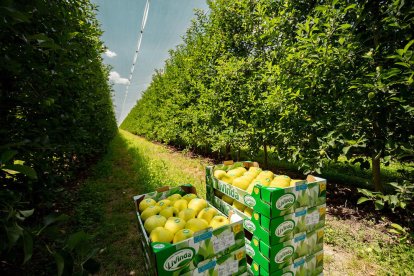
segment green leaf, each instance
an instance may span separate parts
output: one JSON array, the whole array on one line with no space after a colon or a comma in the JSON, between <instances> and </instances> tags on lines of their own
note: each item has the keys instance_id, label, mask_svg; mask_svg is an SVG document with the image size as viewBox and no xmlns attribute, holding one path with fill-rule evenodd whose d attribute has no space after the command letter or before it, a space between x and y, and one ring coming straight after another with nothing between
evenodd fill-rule
<instances>
[{"instance_id":1,"label":"green leaf","mask_svg":"<svg viewBox=\"0 0 414 276\"><path fill-rule=\"evenodd\" d=\"M362 197L358 199L357 204L360 204L364 202L368 201L371 199L364 197Z\"/></svg>"},{"instance_id":2,"label":"green leaf","mask_svg":"<svg viewBox=\"0 0 414 276\"><path fill-rule=\"evenodd\" d=\"M63 214L58 215L54 213L49 215L44 218L44 226L48 226L54 223L59 222L63 222L68 220L70 216Z\"/></svg>"},{"instance_id":3,"label":"green leaf","mask_svg":"<svg viewBox=\"0 0 414 276\"><path fill-rule=\"evenodd\" d=\"M410 68L412 66L408 63L404 62L395 62L395 64L400 65L407 68Z\"/></svg>"},{"instance_id":4,"label":"green leaf","mask_svg":"<svg viewBox=\"0 0 414 276\"><path fill-rule=\"evenodd\" d=\"M33 239L30 233L26 231L24 231L23 234L23 243L24 255L24 259L23 263L24 265L27 261L31 259L33 251Z\"/></svg>"},{"instance_id":5,"label":"green leaf","mask_svg":"<svg viewBox=\"0 0 414 276\"><path fill-rule=\"evenodd\" d=\"M414 40L411 40L411 41L407 43L407 44L404 48L403 50L405 54L414 42Z\"/></svg>"},{"instance_id":6,"label":"green leaf","mask_svg":"<svg viewBox=\"0 0 414 276\"><path fill-rule=\"evenodd\" d=\"M368 197L373 197L374 195L372 192L366 189L357 188L358 192L363 194L364 195Z\"/></svg>"},{"instance_id":7,"label":"green leaf","mask_svg":"<svg viewBox=\"0 0 414 276\"><path fill-rule=\"evenodd\" d=\"M16 24L17 23L26 22L26 23L30 22L29 17L29 15L21 12L13 8L9 7L0 7L0 11L1 10L7 11L7 14L13 18Z\"/></svg>"},{"instance_id":8,"label":"green leaf","mask_svg":"<svg viewBox=\"0 0 414 276\"><path fill-rule=\"evenodd\" d=\"M30 209L32 210L19 210L19 213L26 218L30 216L34 213L34 209Z\"/></svg>"},{"instance_id":9,"label":"green leaf","mask_svg":"<svg viewBox=\"0 0 414 276\"><path fill-rule=\"evenodd\" d=\"M37 179L37 175L35 170L32 168L24 165L18 164L10 164L3 166L3 170L5 170L11 174L14 174L21 173L33 179Z\"/></svg>"},{"instance_id":10,"label":"green leaf","mask_svg":"<svg viewBox=\"0 0 414 276\"><path fill-rule=\"evenodd\" d=\"M5 227L6 232L8 237L9 243L9 248L12 248L23 234L23 229L19 226L16 224L13 225L9 227Z\"/></svg>"},{"instance_id":11,"label":"green leaf","mask_svg":"<svg viewBox=\"0 0 414 276\"><path fill-rule=\"evenodd\" d=\"M395 229L399 230L401 232L405 232L404 228L400 225L395 223L391 223L391 225L389 225Z\"/></svg>"},{"instance_id":12,"label":"green leaf","mask_svg":"<svg viewBox=\"0 0 414 276\"><path fill-rule=\"evenodd\" d=\"M53 254L55 261L55 262L57 266L57 275L60 276L63 274L65 264L64 259L60 254L56 252L56 253Z\"/></svg>"},{"instance_id":13,"label":"green leaf","mask_svg":"<svg viewBox=\"0 0 414 276\"><path fill-rule=\"evenodd\" d=\"M351 147L352 146L347 146L342 149L344 150L342 150L345 155L347 155Z\"/></svg>"},{"instance_id":14,"label":"green leaf","mask_svg":"<svg viewBox=\"0 0 414 276\"><path fill-rule=\"evenodd\" d=\"M345 23L347 24L343 24L338 28L341 29L345 29L343 30L351 28L353 26L351 24Z\"/></svg>"},{"instance_id":15,"label":"green leaf","mask_svg":"<svg viewBox=\"0 0 414 276\"><path fill-rule=\"evenodd\" d=\"M382 210L384 207L384 202L381 200L376 200L375 203L375 210Z\"/></svg>"},{"instance_id":16,"label":"green leaf","mask_svg":"<svg viewBox=\"0 0 414 276\"><path fill-rule=\"evenodd\" d=\"M7 151L3 152L0 158L0 163L5 163L11 160L18 152L14 150L5 150Z\"/></svg>"},{"instance_id":17,"label":"green leaf","mask_svg":"<svg viewBox=\"0 0 414 276\"><path fill-rule=\"evenodd\" d=\"M343 10L345 11L349 11L347 10L354 9L356 6L356 4L352 4L348 6Z\"/></svg>"},{"instance_id":18,"label":"green leaf","mask_svg":"<svg viewBox=\"0 0 414 276\"><path fill-rule=\"evenodd\" d=\"M389 198L389 203L394 206L398 206L397 205L399 201L398 197L395 195L390 195Z\"/></svg>"},{"instance_id":19,"label":"green leaf","mask_svg":"<svg viewBox=\"0 0 414 276\"><path fill-rule=\"evenodd\" d=\"M400 235L401 233L393 229L388 230L389 233L391 233L395 234Z\"/></svg>"}]
</instances>

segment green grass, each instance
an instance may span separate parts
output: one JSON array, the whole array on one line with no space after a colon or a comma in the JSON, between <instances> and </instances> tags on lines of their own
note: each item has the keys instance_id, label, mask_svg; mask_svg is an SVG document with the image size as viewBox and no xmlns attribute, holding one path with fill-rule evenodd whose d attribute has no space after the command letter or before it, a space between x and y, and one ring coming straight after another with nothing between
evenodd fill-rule
<instances>
[{"instance_id":1,"label":"green grass","mask_svg":"<svg viewBox=\"0 0 414 276\"><path fill-rule=\"evenodd\" d=\"M111 143L108 152L97 165L93 167L91 175L79 188L75 205L75 212L76 230L83 230L94 236L93 242L95 246L101 250L97 258L101 263L101 275L125 275L133 271L139 276L142 269L144 260L137 233L137 223L132 196L150 192L164 185L175 186L186 183L194 184L200 196L205 196L205 167L208 163L208 159L191 158L181 152L175 152L162 145L153 143L122 130ZM346 251L360 259L357 264L362 267L371 262L376 262L381 267L379 272L390 271L395 272L399 269L407 269L410 259L414 257L413 248L408 246L395 244L385 244L380 242L390 237L368 227L361 231L367 232L369 237L376 236L367 242L367 236L354 231L353 221L344 221L338 222L332 220L327 222L326 242L336 248ZM352 262L346 267L354 267L344 274L351 275L357 268ZM369 253L365 252L365 248L373 248ZM335 255L331 257L331 261L339 256Z\"/></svg>"},{"instance_id":2,"label":"green grass","mask_svg":"<svg viewBox=\"0 0 414 276\"><path fill-rule=\"evenodd\" d=\"M377 270L375 274L380 275L413 275L414 271L414 248L413 244L403 243L376 229L375 223L366 222L362 223L355 221L352 223L334 218L330 218L325 227L325 243L337 248L341 248L347 252L352 252L353 256L350 262L363 260L367 263L373 264L373 268Z\"/></svg>"},{"instance_id":3,"label":"green grass","mask_svg":"<svg viewBox=\"0 0 414 276\"><path fill-rule=\"evenodd\" d=\"M87 179L78 192L78 200L75 211L78 223L76 227L94 235L94 242L101 251L98 258L102 265L102 275L125 275L134 270L139 276L139 271L143 258L137 236L137 223L132 196L150 192L162 186L177 186L181 184L188 183L195 185L198 192L201 196L205 196L204 174L205 160L186 157L180 153L172 152L164 146L154 144L124 131L120 131L111 144L108 152L93 169L92 176Z\"/></svg>"}]
</instances>

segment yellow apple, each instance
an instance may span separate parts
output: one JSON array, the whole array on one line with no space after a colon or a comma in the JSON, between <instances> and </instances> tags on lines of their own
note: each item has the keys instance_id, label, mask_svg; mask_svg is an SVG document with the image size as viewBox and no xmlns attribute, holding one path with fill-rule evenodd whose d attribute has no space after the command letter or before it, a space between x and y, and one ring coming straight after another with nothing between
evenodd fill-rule
<instances>
[{"instance_id":1,"label":"yellow apple","mask_svg":"<svg viewBox=\"0 0 414 276\"><path fill-rule=\"evenodd\" d=\"M223 170L217 170L215 171L214 172L214 177L218 179L222 179L225 175L226 177L226 172Z\"/></svg>"},{"instance_id":2,"label":"yellow apple","mask_svg":"<svg viewBox=\"0 0 414 276\"><path fill-rule=\"evenodd\" d=\"M233 204L233 200L235 199L233 199L227 195L223 195L223 197L221 199L228 204L231 204L229 205Z\"/></svg>"},{"instance_id":3,"label":"yellow apple","mask_svg":"<svg viewBox=\"0 0 414 276\"><path fill-rule=\"evenodd\" d=\"M252 179L248 177L242 176L233 180L233 181L232 185L239 188L243 190L246 190L248 187Z\"/></svg>"},{"instance_id":4,"label":"yellow apple","mask_svg":"<svg viewBox=\"0 0 414 276\"><path fill-rule=\"evenodd\" d=\"M157 202L156 206L158 206L162 209L166 208L167 207L171 206L171 201L167 199L163 199L165 200L161 200Z\"/></svg>"},{"instance_id":5,"label":"yellow apple","mask_svg":"<svg viewBox=\"0 0 414 276\"><path fill-rule=\"evenodd\" d=\"M235 178L235 176L229 176L228 175L224 176L221 180L224 182L229 183L227 184L232 184L232 183Z\"/></svg>"},{"instance_id":6,"label":"yellow apple","mask_svg":"<svg viewBox=\"0 0 414 276\"><path fill-rule=\"evenodd\" d=\"M186 223L185 228L188 229L192 230L193 232L197 232L205 229L209 227L208 223L203 219L194 218L189 220Z\"/></svg>"},{"instance_id":7,"label":"yellow apple","mask_svg":"<svg viewBox=\"0 0 414 276\"><path fill-rule=\"evenodd\" d=\"M262 172L262 169L258 167L250 167L248 171L249 172L251 172L257 175L261 174L259 173Z\"/></svg>"},{"instance_id":8,"label":"yellow apple","mask_svg":"<svg viewBox=\"0 0 414 276\"><path fill-rule=\"evenodd\" d=\"M175 209L179 212L187 208L188 203L186 199L180 199L176 201L173 206L174 206Z\"/></svg>"},{"instance_id":9,"label":"yellow apple","mask_svg":"<svg viewBox=\"0 0 414 276\"><path fill-rule=\"evenodd\" d=\"M268 182L270 183L273 180L274 176L273 172L269 171L262 171L257 177L256 179L260 179L260 180L264 179Z\"/></svg>"},{"instance_id":10,"label":"yellow apple","mask_svg":"<svg viewBox=\"0 0 414 276\"><path fill-rule=\"evenodd\" d=\"M206 208L208 205L206 200L199 198L193 198L188 204L188 208L191 209L195 210L197 214L204 208Z\"/></svg>"},{"instance_id":11,"label":"yellow apple","mask_svg":"<svg viewBox=\"0 0 414 276\"><path fill-rule=\"evenodd\" d=\"M150 206L152 206L156 205L156 201L154 199L150 198L146 199L144 199L140 202L139 206L139 210L141 213L147 208Z\"/></svg>"},{"instance_id":12,"label":"yellow apple","mask_svg":"<svg viewBox=\"0 0 414 276\"><path fill-rule=\"evenodd\" d=\"M173 243L177 243L184 240L188 239L192 237L194 233L192 230L188 229L182 229L178 231L175 234L173 241Z\"/></svg>"},{"instance_id":13,"label":"yellow apple","mask_svg":"<svg viewBox=\"0 0 414 276\"><path fill-rule=\"evenodd\" d=\"M158 215L154 215L150 217L145 221L144 226L145 230L149 233L151 233L151 231L157 227L163 227L165 224L167 220L165 217Z\"/></svg>"},{"instance_id":14,"label":"yellow apple","mask_svg":"<svg viewBox=\"0 0 414 276\"><path fill-rule=\"evenodd\" d=\"M243 212L246 207L246 206L239 202L235 200L234 199L233 204L232 206L239 210L239 211Z\"/></svg>"},{"instance_id":15,"label":"yellow apple","mask_svg":"<svg viewBox=\"0 0 414 276\"><path fill-rule=\"evenodd\" d=\"M186 224L186 221L181 219L177 217L170 217L166 222L164 226L165 229L169 230L174 234L178 231L184 228Z\"/></svg>"},{"instance_id":16,"label":"yellow apple","mask_svg":"<svg viewBox=\"0 0 414 276\"><path fill-rule=\"evenodd\" d=\"M182 197L182 199L188 200L186 201L189 202L193 199L198 197L197 196L197 195L190 193L191 194L187 194Z\"/></svg>"},{"instance_id":17,"label":"yellow apple","mask_svg":"<svg viewBox=\"0 0 414 276\"><path fill-rule=\"evenodd\" d=\"M178 217L182 219L183 220L187 221L196 217L197 214L195 210L191 209L187 209L189 208L185 209L180 212L179 211Z\"/></svg>"},{"instance_id":18,"label":"yellow apple","mask_svg":"<svg viewBox=\"0 0 414 276\"><path fill-rule=\"evenodd\" d=\"M253 186L255 184L267 187L270 185L271 181L269 178L263 178L259 179L257 178L252 182Z\"/></svg>"},{"instance_id":19,"label":"yellow apple","mask_svg":"<svg viewBox=\"0 0 414 276\"><path fill-rule=\"evenodd\" d=\"M171 203L172 203L180 199L181 199L181 195L179 194L172 194L174 195L170 195L167 199L171 201Z\"/></svg>"},{"instance_id":20,"label":"yellow apple","mask_svg":"<svg viewBox=\"0 0 414 276\"><path fill-rule=\"evenodd\" d=\"M160 210L161 212L161 207L154 205L156 206L150 206L144 210L140 216L143 221L144 221L151 216L159 214Z\"/></svg>"},{"instance_id":21,"label":"yellow apple","mask_svg":"<svg viewBox=\"0 0 414 276\"><path fill-rule=\"evenodd\" d=\"M245 173L242 177L246 177L244 178L249 179L249 183L253 181L257 176L255 173L251 172L249 172Z\"/></svg>"},{"instance_id":22,"label":"yellow apple","mask_svg":"<svg viewBox=\"0 0 414 276\"><path fill-rule=\"evenodd\" d=\"M156 227L150 234L150 238L152 242L160 242L171 243L174 237L174 234L170 231L169 230L162 227Z\"/></svg>"},{"instance_id":23,"label":"yellow apple","mask_svg":"<svg viewBox=\"0 0 414 276\"><path fill-rule=\"evenodd\" d=\"M255 181L253 181L246 190L247 193L252 194L255 183Z\"/></svg>"},{"instance_id":24,"label":"yellow apple","mask_svg":"<svg viewBox=\"0 0 414 276\"><path fill-rule=\"evenodd\" d=\"M238 168L230 170L227 172L227 176L233 177L235 178L240 176L244 174L247 170L245 168L241 167Z\"/></svg>"},{"instance_id":25,"label":"yellow apple","mask_svg":"<svg viewBox=\"0 0 414 276\"><path fill-rule=\"evenodd\" d=\"M174 215L178 214L177 210L175 210L177 209L171 206L170 206L160 211L159 215L163 216L168 219L169 218L174 216Z\"/></svg>"},{"instance_id":26,"label":"yellow apple","mask_svg":"<svg viewBox=\"0 0 414 276\"><path fill-rule=\"evenodd\" d=\"M229 222L227 218L223 216L219 215L214 217L213 217L209 225L211 227L214 229L221 227L225 225L229 224Z\"/></svg>"},{"instance_id":27,"label":"yellow apple","mask_svg":"<svg viewBox=\"0 0 414 276\"><path fill-rule=\"evenodd\" d=\"M203 209L198 213L197 218L206 220L207 223L210 223L211 219L218 213L217 210L211 207L207 207Z\"/></svg>"},{"instance_id":28,"label":"yellow apple","mask_svg":"<svg viewBox=\"0 0 414 276\"><path fill-rule=\"evenodd\" d=\"M289 176L283 175L279 175L274 178L269 187L275 187L282 188L289 187L291 182L291 180Z\"/></svg>"}]
</instances>

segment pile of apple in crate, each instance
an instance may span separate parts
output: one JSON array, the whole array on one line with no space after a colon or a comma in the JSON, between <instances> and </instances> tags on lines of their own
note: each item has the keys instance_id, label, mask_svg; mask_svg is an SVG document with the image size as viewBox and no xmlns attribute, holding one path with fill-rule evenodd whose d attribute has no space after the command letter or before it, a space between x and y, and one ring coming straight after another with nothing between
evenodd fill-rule
<instances>
[{"instance_id":1,"label":"pile of apple in crate","mask_svg":"<svg viewBox=\"0 0 414 276\"><path fill-rule=\"evenodd\" d=\"M255 275L319 275L323 273L323 243L326 206L326 180L309 175L305 180L293 179L285 175L277 175L270 171L261 170L256 162L235 162L229 161L219 165L206 167L207 200L215 207L225 214L236 214L243 218L243 225L245 230L247 259L249 272Z\"/></svg>"},{"instance_id":2,"label":"pile of apple in crate","mask_svg":"<svg viewBox=\"0 0 414 276\"><path fill-rule=\"evenodd\" d=\"M190 185L184 185L175 188L163 187L154 192L136 196L134 198L138 220L138 227L145 257L145 268L141 273L151 275L247 275L247 266L245 240L245 235L243 227L243 220L237 215L230 213L224 214L214 207L204 199L198 197L195 188Z\"/></svg>"}]
</instances>

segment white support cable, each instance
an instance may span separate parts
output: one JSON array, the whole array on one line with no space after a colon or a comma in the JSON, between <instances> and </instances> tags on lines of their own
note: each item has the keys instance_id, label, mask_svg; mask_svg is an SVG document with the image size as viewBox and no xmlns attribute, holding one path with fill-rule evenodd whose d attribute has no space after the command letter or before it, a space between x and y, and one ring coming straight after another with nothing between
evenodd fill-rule
<instances>
[{"instance_id":1,"label":"white support cable","mask_svg":"<svg viewBox=\"0 0 414 276\"><path fill-rule=\"evenodd\" d=\"M121 110L120 117L119 119L121 119L124 112L125 104L128 95L129 89L129 87L131 83L133 74L138 56L139 51L140 49L143 36L144 30L148 16L150 1L151 0L147 0L146 3L142 19L140 31L139 36L137 43L136 50L134 54L134 55L130 72L127 85L126 84L126 89L125 93ZM120 121L119 124L121 123Z\"/></svg>"}]
</instances>

